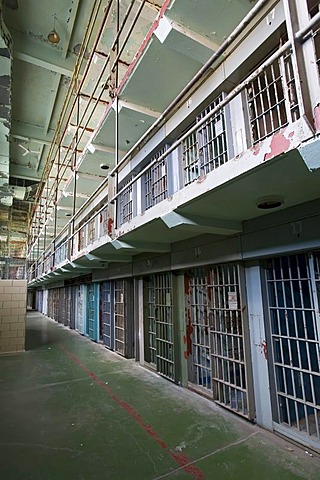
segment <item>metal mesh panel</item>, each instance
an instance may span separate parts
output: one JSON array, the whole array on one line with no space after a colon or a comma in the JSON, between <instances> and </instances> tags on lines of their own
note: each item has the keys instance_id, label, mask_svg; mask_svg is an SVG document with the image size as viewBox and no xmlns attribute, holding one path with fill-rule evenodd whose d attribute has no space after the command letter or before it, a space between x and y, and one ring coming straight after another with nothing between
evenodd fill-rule
<instances>
[{"instance_id":1,"label":"metal mesh panel","mask_svg":"<svg viewBox=\"0 0 320 480\"><path fill-rule=\"evenodd\" d=\"M114 304L115 320L115 351L121 354L121 355L125 355L126 351L126 337L125 306L125 281L119 280L115 282L114 294L115 300Z\"/></svg>"},{"instance_id":2,"label":"metal mesh panel","mask_svg":"<svg viewBox=\"0 0 320 480\"><path fill-rule=\"evenodd\" d=\"M252 138L254 144L274 133L289 123L298 119L300 115L297 97L295 80L292 67L291 52L287 52L264 70L261 74L254 79L247 88L247 97Z\"/></svg>"},{"instance_id":3,"label":"metal mesh panel","mask_svg":"<svg viewBox=\"0 0 320 480\"><path fill-rule=\"evenodd\" d=\"M114 327L112 311L112 304L113 300L112 295L112 290L111 292L112 287L111 282L107 281L102 283L100 288L101 296L101 305L102 327L102 338L103 344L107 346L110 350L114 348Z\"/></svg>"},{"instance_id":4,"label":"metal mesh panel","mask_svg":"<svg viewBox=\"0 0 320 480\"><path fill-rule=\"evenodd\" d=\"M224 109L221 109L199 128L197 132L198 136L200 172L200 175L204 175L208 173L228 161L227 142L226 134L225 115ZM221 95L216 99L197 117L197 122L205 116L222 101L223 96Z\"/></svg>"},{"instance_id":5,"label":"metal mesh panel","mask_svg":"<svg viewBox=\"0 0 320 480\"><path fill-rule=\"evenodd\" d=\"M239 266L234 264L216 266L211 268L208 277L208 293L211 307L210 320L211 351L213 395L215 401L228 408L244 416L249 416L247 389L247 378L245 356L243 328L243 317L239 270Z\"/></svg>"},{"instance_id":6,"label":"metal mesh panel","mask_svg":"<svg viewBox=\"0 0 320 480\"><path fill-rule=\"evenodd\" d=\"M292 428L315 439L320 442L319 424L320 420L320 366L318 321L319 323L319 315L314 304L319 302L313 294L313 284L314 280L319 296L320 266L320 254L314 256L315 280L312 276L313 263L309 261L307 255L301 254L287 257L276 258L269 261L267 267L267 280L271 337L271 352L276 386L275 399L277 410L277 417L276 422Z\"/></svg>"},{"instance_id":7,"label":"metal mesh panel","mask_svg":"<svg viewBox=\"0 0 320 480\"><path fill-rule=\"evenodd\" d=\"M145 174L145 208L147 209L157 204L166 198L168 194L167 167L167 158L165 158L151 166L149 170ZM166 151L166 147L163 147L157 154L152 157L151 161L153 161L161 156Z\"/></svg>"},{"instance_id":8,"label":"metal mesh panel","mask_svg":"<svg viewBox=\"0 0 320 480\"><path fill-rule=\"evenodd\" d=\"M192 273L185 276L186 304L187 305L186 314L187 326L186 324L187 338L186 336L188 363L188 378L191 383L211 391L211 358L208 311L208 302L206 273L205 269L194 269ZM188 351L188 346L190 338L191 351Z\"/></svg>"},{"instance_id":9,"label":"metal mesh panel","mask_svg":"<svg viewBox=\"0 0 320 480\"><path fill-rule=\"evenodd\" d=\"M156 331L156 361L157 371L162 375L172 380L175 380L174 348L173 329L172 306L172 276L170 273L154 275L155 299L155 309Z\"/></svg>"}]
</instances>

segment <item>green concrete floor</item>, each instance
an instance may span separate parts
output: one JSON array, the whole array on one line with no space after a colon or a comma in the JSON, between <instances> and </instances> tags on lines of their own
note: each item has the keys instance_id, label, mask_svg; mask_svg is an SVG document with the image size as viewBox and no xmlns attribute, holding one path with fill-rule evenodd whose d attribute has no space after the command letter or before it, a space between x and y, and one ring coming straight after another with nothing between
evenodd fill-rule
<instances>
[{"instance_id":1,"label":"green concrete floor","mask_svg":"<svg viewBox=\"0 0 320 480\"><path fill-rule=\"evenodd\" d=\"M27 327L26 353L0 356L0 476L1 480L107 480L155 480L160 479L231 480L275 480L320 479L320 460L316 456L311 457L303 450L219 408L206 399L173 384L141 367L132 360L126 360L35 312L28 313Z\"/></svg>"}]
</instances>

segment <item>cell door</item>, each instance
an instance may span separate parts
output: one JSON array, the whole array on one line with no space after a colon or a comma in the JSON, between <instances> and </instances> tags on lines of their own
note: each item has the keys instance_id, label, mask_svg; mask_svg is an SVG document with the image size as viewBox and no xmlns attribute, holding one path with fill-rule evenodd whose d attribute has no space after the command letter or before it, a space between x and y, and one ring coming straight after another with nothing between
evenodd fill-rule
<instances>
[{"instance_id":1,"label":"cell door","mask_svg":"<svg viewBox=\"0 0 320 480\"><path fill-rule=\"evenodd\" d=\"M115 351L121 354L121 355L125 355L126 351L126 317L125 315L126 311L125 286L126 284L124 280L118 280L114 282L114 303L115 335Z\"/></svg>"},{"instance_id":2,"label":"cell door","mask_svg":"<svg viewBox=\"0 0 320 480\"><path fill-rule=\"evenodd\" d=\"M246 307L243 273L239 264L225 264L211 267L208 274L208 299L210 307L210 333L213 395L215 401L225 407L237 413L250 419L254 418L252 379L249 346L249 335L247 318L245 317Z\"/></svg>"},{"instance_id":3,"label":"cell door","mask_svg":"<svg viewBox=\"0 0 320 480\"><path fill-rule=\"evenodd\" d=\"M98 285L93 283L87 285L87 312L86 333L90 339L95 340L93 341L98 341L98 308L99 304L98 291Z\"/></svg>"},{"instance_id":4,"label":"cell door","mask_svg":"<svg viewBox=\"0 0 320 480\"><path fill-rule=\"evenodd\" d=\"M185 356L188 361L188 379L191 384L200 387L211 394L212 383L211 380L211 356L209 326L207 277L205 268L199 268L185 275L186 313L186 345Z\"/></svg>"},{"instance_id":5,"label":"cell door","mask_svg":"<svg viewBox=\"0 0 320 480\"><path fill-rule=\"evenodd\" d=\"M319 313L320 271L320 253L310 256L303 254L275 258L268 261L266 270L267 284L269 321L267 327L269 333L268 346L268 359L274 393L272 398L273 414L275 429L314 446L319 449L320 445L320 368L319 345Z\"/></svg>"},{"instance_id":6,"label":"cell door","mask_svg":"<svg viewBox=\"0 0 320 480\"><path fill-rule=\"evenodd\" d=\"M65 297L66 311L64 325L69 327L70 328L71 321L72 299L71 288L70 286L65 288Z\"/></svg>"},{"instance_id":7,"label":"cell door","mask_svg":"<svg viewBox=\"0 0 320 480\"><path fill-rule=\"evenodd\" d=\"M100 289L100 311L102 326L102 341L105 346L110 349L114 350L114 297L113 286L111 281L106 281L101 284Z\"/></svg>"},{"instance_id":8,"label":"cell door","mask_svg":"<svg viewBox=\"0 0 320 480\"><path fill-rule=\"evenodd\" d=\"M154 275L155 301L156 345L156 366L158 373L173 381L176 381L175 366L174 332L173 324L172 305L173 294L172 287L172 273L165 273Z\"/></svg>"},{"instance_id":9,"label":"cell door","mask_svg":"<svg viewBox=\"0 0 320 480\"><path fill-rule=\"evenodd\" d=\"M76 302L76 316L75 327L78 332L84 335L85 331L84 325L85 309L85 304L86 306L85 300L86 286L84 285L80 285L77 287Z\"/></svg>"},{"instance_id":10,"label":"cell door","mask_svg":"<svg viewBox=\"0 0 320 480\"><path fill-rule=\"evenodd\" d=\"M155 369L156 367L156 333L155 304L155 287L154 276L151 276L144 279L144 359L147 364L151 367Z\"/></svg>"}]
</instances>

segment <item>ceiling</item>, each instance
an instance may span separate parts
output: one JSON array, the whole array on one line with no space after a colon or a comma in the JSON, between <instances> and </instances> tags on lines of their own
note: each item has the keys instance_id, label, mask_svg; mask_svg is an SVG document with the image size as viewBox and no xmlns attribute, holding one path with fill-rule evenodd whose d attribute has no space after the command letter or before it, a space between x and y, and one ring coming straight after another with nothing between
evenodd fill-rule
<instances>
[{"instance_id":1,"label":"ceiling","mask_svg":"<svg viewBox=\"0 0 320 480\"><path fill-rule=\"evenodd\" d=\"M54 236L70 221L70 215L77 211L106 178L107 170L101 169L101 163L110 168L132 148L209 58L255 3L251 0L215 0L213 9L211 0L96 0L42 0L0 0L0 255L25 255L25 241L41 238L40 248L47 247ZM59 35L60 41L54 45L48 39L48 33L54 29ZM119 25L121 30L118 47L113 41ZM118 124L115 113L115 97L118 102ZM116 152L116 123L118 128L118 152ZM55 220L53 213L57 205Z\"/></svg>"}]
</instances>

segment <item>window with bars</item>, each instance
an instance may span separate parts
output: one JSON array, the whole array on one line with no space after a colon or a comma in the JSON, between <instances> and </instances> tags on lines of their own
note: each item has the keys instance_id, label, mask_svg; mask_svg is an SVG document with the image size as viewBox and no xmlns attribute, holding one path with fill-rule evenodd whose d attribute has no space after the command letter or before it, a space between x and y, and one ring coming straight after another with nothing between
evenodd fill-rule
<instances>
[{"instance_id":1,"label":"window with bars","mask_svg":"<svg viewBox=\"0 0 320 480\"><path fill-rule=\"evenodd\" d=\"M78 251L81 251L85 246L85 229L83 226L78 232Z\"/></svg>"},{"instance_id":2,"label":"window with bars","mask_svg":"<svg viewBox=\"0 0 320 480\"><path fill-rule=\"evenodd\" d=\"M163 200L168 197L168 185L167 162L167 157L152 165L147 171L144 176L145 188L145 209L148 209L157 204ZM167 148L165 145L164 147L151 158L151 162L159 158L164 154Z\"/></svg>"},{"instance_id":3,"label":"window with bars","mask_svg":"<svg viewBox=\"0 0 320 480\"><path fill-rule=\"evenodd\" d=\"M197 132L198 137L199 151L200 175L206 174L228 161L227 142L226 134L225 113L223 108L214 114L201 126ZM199 121L207 115L212 110L219 105L223 98L222 93L197 117L197 121Z\"/></svg>"},{"instance_id":4,"label":"window with bars","mask_svg":"<svg viewBox=\"0 0 320 480\"><path fill-rule=\"evenodd\" d=\"M89 221L88 226L88 241L89 243L93 243L95 239L95 235L96 231L95 226L95 216L93 219Z\"/></svg>"},{"instance_id":5,"label":"window with bars","mask_svg":"<svg viewBox=\"0 0 320 480\"><path fill-rule=\"evenodd\" d=\"M132 219L133 215L133 185L131 184L119 195L118 200L118 222L119 226ZM134 178L132 177L128 180L124 186L130 182Z\"/></svg>"},{"instance_id":6,"label":"window with bars","mask_svg":"<svg viewBox=\"0 0 320 480\"><path fill-rule=\"evenodd\" d=\"M293 71L291 50L287 52L270 65L265 68L263 72L252 81L247 88L247 97L249 117L253 144L257 143L300 117L296 88L296 82Z\"/></svg>"},{"instance_id":7,"label":"window with bars","mask_svg":"<svg viewBox=\"0 0 320 480\"><path fill-rule=\"evenodd\" d=\"M226 113L224 107L215 113L202 125L182 142L182 154L184 174L184 185L188 185L194 181L199 177L206 174L222 165L228 161L228 148L226 126ZM204 110L197 116L196 121L198 122L216 108L222 100L224 95L221 94Z\"/></svg>"}]
</instances>

